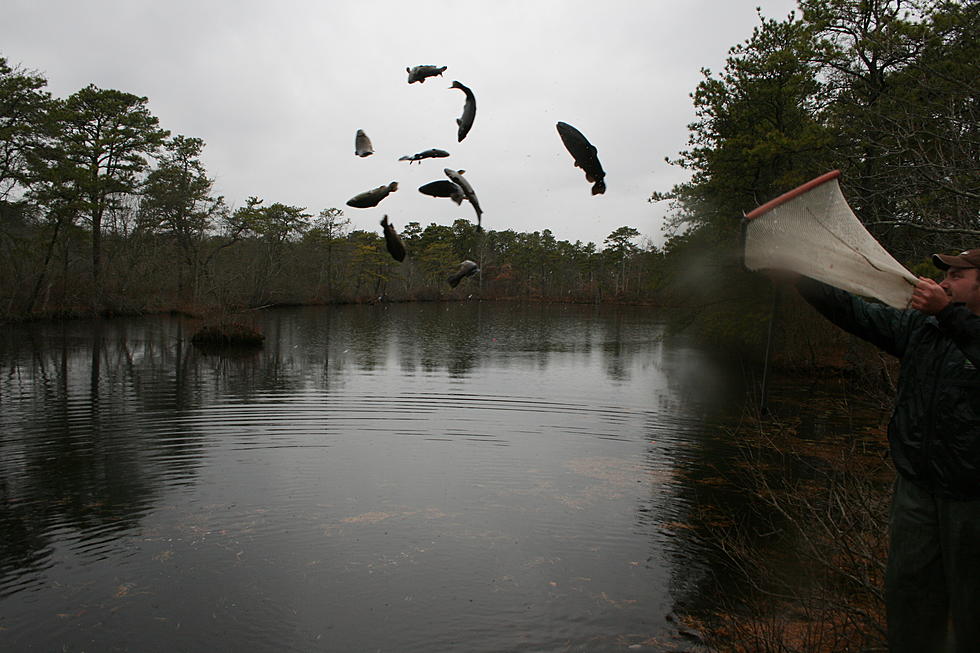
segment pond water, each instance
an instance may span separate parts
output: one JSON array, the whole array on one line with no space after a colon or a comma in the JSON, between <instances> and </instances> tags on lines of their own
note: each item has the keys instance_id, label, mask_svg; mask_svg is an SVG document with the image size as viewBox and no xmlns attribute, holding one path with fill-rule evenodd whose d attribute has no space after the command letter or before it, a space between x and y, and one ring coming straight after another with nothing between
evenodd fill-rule
<instances>
[{"instance_id":1,"label":"pond water","mask_svg":"<svg viewBox=\"0 0 980 653\"><path fill-rule=\"evenodd\" d=\"M468 302L281 309L252 312L245 317L267 335L259 352L203 352L188 344L194 323L173 316L6 327L0 346L0 651L445 651L684 650L673 611L713 588L701 546L682 526L695 510L690 472L721 453L715 421L742 397L711 356L680 335L671 335L654 309Z\"/></svg>"}]
</instances>

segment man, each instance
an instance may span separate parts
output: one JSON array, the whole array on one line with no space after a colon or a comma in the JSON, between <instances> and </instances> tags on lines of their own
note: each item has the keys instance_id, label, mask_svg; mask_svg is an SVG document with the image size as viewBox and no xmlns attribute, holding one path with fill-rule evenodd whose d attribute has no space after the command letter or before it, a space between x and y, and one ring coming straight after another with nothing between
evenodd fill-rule
<instances>
[{"instance_id":1,"label":"man","mask_svg":"<svg viewBox=\"0 0 980 653\"><path fill-rule=\"evenodd\" d=\"M830 321L901 359L895 408L888 428L891 456L898 472L890 518L890 540L885 587L890 652L980 651L980 247L955 256L933 255L933 263L946 274L941 283L922 277L913 292L909 311L869 302L806 277L799 278L797 288L803 297Z\"/></svg>"}]
</instances>

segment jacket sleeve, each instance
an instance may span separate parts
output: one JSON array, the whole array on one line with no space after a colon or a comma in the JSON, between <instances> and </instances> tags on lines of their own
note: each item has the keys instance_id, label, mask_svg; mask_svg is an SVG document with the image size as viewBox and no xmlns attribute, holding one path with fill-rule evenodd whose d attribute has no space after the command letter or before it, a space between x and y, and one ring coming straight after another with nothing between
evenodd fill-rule
<instances>
[{"instance_id":1,"label":"jacket sleeve","mask_svg":"<svg viewBox=\"0 0 980 653\"><path fill-rule=\"evenodd\" d=\"M909 322L913 312L899 310L886 305L866 301L856 296L808 277L801 277L797 285L797 289L803 298L832 323L895 356L901 357L907 348L910 333Z\"/></svg>"},{"instance_id":2,"label":"jacket sleeve","mask_svg":"<svg viewBox=\"0 0 980 653\"><path fill-rule=\"evenodd\" d=\"M980 316L974 314L963 304L958 303L949 305L936 315L940 330L952 339L954 343L975 366L980 370Z\"/></svg>"}]
</instances>

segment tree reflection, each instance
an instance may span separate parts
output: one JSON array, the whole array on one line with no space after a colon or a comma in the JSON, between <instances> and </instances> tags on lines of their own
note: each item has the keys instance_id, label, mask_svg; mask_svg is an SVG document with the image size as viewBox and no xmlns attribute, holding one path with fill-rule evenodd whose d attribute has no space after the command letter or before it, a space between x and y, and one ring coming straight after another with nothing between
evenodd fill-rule
<instances>
[{"instance_id":1,"label":"tree reflection","mask_svg":"<svg viewBox=\"0 0 980 653\"><path fill-rule=\"evenodd\" d=\"M207 350L187 344L195 325L167 315L139 320L80 321L6 330L0 342L0 396L5 410L0 415L0 523L6 536L0 540L0 588L37 569L49 555L55 534L81 553L139 526L146 513L160 504L170 485L195 483L203 462L229 430L217 429L215 406L259 402L272 395L285 398L269 419L287 419L293 409L288 400L310 390L332 392L365 372L385 371L396 365L401 375L441 372L449 379L471 381L484 369L526 368L536 375L559 363L571 370L597 353L603 357L606 379L618 384L630 379L638 359L660 345L643 308L600 311L591 306L457 302L265 310L250 316L267 337L261 351ZM491 390L506 395L520 390L504 387Z\"/></svg>"},{"instance_id":2,"label":"tree reflection","mask_svg":"<svg viewBox=\"0 0 980 653\"><path fill-rule=\"evenodd\" d=\"M3 344L3 365L7 372L0 383L0 391L6 399L3 435L0 439L0 470L2 502L0 520L4 535L0 540L0 576L4 584L35 569L49 554L54 532L69 528L75 551L82 553L136 526L158 497L164 478L183 473L201 444L190 432L177 437L159 433L159 424L149 423L146 416L165 408L169 413L194 403L189 378L188 352L172 332L173 324L155 323L156 330L141 325L130 331L128 322L93 321L15 331Z\"/></svg>"}]
</instances>

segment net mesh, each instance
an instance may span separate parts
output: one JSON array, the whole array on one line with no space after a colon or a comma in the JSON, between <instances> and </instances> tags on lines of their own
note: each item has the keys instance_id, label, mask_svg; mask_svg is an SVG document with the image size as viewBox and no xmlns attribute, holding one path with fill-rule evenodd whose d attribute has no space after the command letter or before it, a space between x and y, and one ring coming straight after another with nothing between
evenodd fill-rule
<instances>
[{"instance_id":1,"label":"net mesh","mask_svg":"<svg viewBox=\"0 0 980 653\"><path fill-rule=\"evenodd\" d=\"M907 308L917 278L893 258L867 231L847 204L838 182L837 171L822 176L762 206L746 215L745 246L745 266L751 270L772 269L791 270L853 293L878 299L894 307Z\"/></svg>"}]
</instances>

